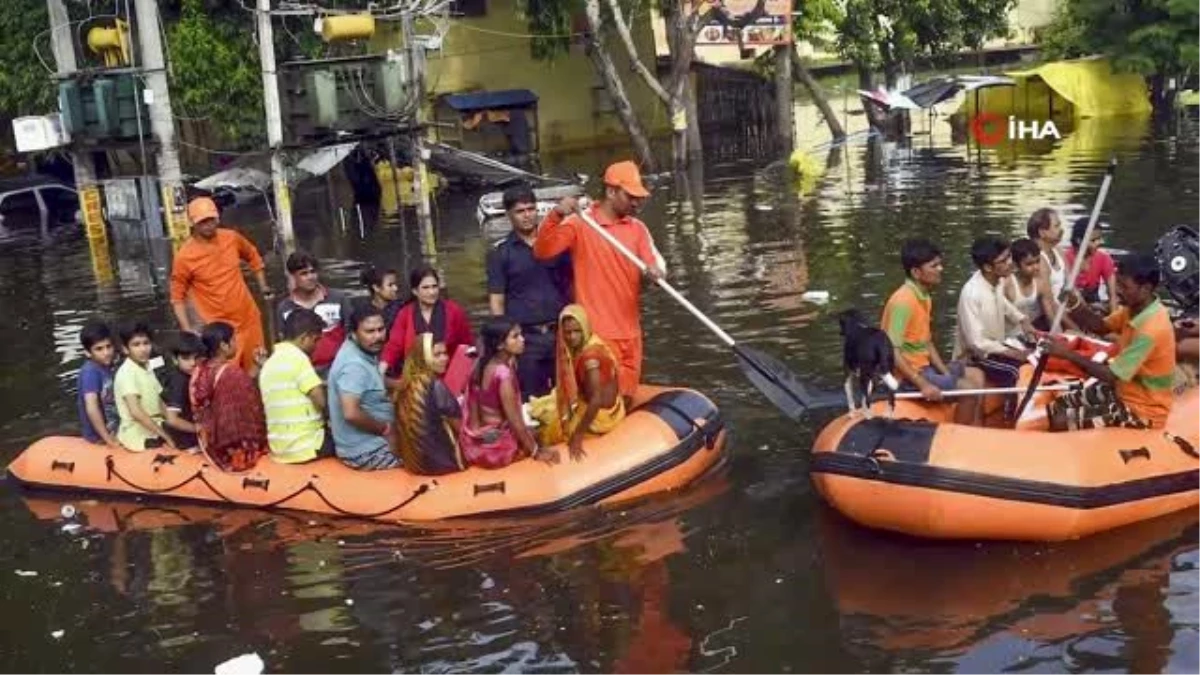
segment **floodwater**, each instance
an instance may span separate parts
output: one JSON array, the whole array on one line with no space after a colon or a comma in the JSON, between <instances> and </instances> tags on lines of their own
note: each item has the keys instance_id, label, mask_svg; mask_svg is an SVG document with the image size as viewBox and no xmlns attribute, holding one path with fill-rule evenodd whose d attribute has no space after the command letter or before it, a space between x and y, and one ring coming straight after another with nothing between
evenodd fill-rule
<instances>
[{"instance_id":1,"label":"floodwater","mask_svg":"<svg viewBox=\"0 0 1200 675\"><path fill-rule=\"evenodd\" d=\"M808 481L809 447L824 418L788 423L757 394L716 339L664 294L645 292L646 379L697 387L719 403L732 430L729 465L720 475L684 491L611 510L586 510L524 523L408 529L340 519L147 501L90 501L79 495L22 492L10 482L0 485L0 669L27 671L205 671L238 654L257 651L271 671L736 671L1197 672L1197 515L1192 512L1064 545L931 543L867 532L842 520L822 505ZM1081 125L1059 142L982 151L952 142L944 123L906 148L854 143L829 155L827 172L798 195L772 169L750 162L711 165L689 183L661 185L644 214L679 289L737 338L772 352L821 384L838 386L838 338L832 312L852 304L874 314L902 275L895 257L901 239L915 234L936 238L948 253L947 287L936 296L941 344L949 344L955 288L968 276L968 243L983 232L1017 235L1031 210L1053 204L1075 215L1090 206L1109 156L1121 162L1105 211L1114 248L1146 248L1171 225L1196 222L1198 156L1194 129L1156 137L1139 121ZM75 433L74 376L80 364L77 330L90 315L143 319L170 328L164 291L143 254L116 255L111 269L93 267L85 241L70 238L50 244L7 242L0 249L0 345L0 459L8 461L32 440L49 433ZM418 244L408 223L349 212L345 230L320 185L297 199L299 241L326 261L326 281L348 286L364 261L406 268ZM438 244L449 293L480 316L484 307L482 260L486 250L467 199L439 205ZM272 245L260 211L246 210L235 217L265 250ZM800 299L804 290L829 290L832 302L816 306ZM591 175L607 156L562 161ZM60 513L65 503L81 512L69 522ZM280 261L273 257L271 275L281 284Z\"/></svg>"}]
</instances>

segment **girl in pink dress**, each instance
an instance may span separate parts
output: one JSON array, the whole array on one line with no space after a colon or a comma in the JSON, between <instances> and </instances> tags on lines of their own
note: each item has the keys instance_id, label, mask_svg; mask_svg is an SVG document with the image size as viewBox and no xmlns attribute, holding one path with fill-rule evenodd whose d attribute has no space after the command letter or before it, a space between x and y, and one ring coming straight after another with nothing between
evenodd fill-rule
<instances>
[{"instance_id":1,"label":"girl in pink dress","mask_svg":"<svg viewBox=\"0 0 1200 675\"><path fill-rule=\"evenodd\" d=\"M516 374L516 359L524 350L524 338L519 324L505 318L493 318L483 327L481 353L467 389L460 435L460 449L468 464L490 469L501 468L519 459L530 457L552 464L559 463L558 451L539 448L522 415L520 386Z\"/></svg>"}]
</instances>

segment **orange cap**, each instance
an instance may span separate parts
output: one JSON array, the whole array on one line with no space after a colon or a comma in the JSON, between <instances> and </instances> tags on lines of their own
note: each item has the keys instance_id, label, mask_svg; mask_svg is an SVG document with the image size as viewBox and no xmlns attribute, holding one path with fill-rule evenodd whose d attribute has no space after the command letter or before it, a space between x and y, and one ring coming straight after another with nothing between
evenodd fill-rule
<instances>
[{"instance_id":1,"label":"orange cap","mask_svg":"<svg viewBox=\"0 0 1200 675\"><path fill-rule=\"evenodd\" d=\"M633 197L642 198L648 197L650 193L642 183L640 171L637 165L631 161L623 161L612 164L606 169L603 180L606 185L620 188Z\"/></svg>"},{"instance_id":2,"label":"orange cap","mask_svg":"<svg viewBox=\"0 0 1200 675\"><path fill-rule=\"evenodd\" d=\"M187 209L187 214L190 221L195 224L210 218L219 218L219 213L216 204L211 198L205 197L198 197L189 202Z\"/></svg>"}]
</instances>

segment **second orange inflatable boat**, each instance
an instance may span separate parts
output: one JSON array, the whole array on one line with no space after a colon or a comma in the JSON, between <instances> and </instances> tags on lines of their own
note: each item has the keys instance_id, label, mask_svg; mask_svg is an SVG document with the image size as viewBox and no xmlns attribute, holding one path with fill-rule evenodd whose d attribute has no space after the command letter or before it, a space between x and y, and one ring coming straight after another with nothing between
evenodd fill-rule
<instances>
[{"instance_id":1,"label":"second orange inflatable boat","mask_svg":"<svg viewBox=\"0 0 1200 675\"><path fill-rule=\"evenodd\" d=\"M722 459L726 435L719 411L709 399L692 390L642 386L634 398L635 408L612 433L585 439L586 458L579 462L569 461L565 447L561 448L562 463L553 466L527 459L498 470L471 469L443 476L416 476L399 469L369 472L352 470L333 458L300 465L283 465L264 458L250 473L227 474L210 465L203 456L161 451L115 452L74 437L46 437L29 446L8 466L8 474L24 484L94 492L169 497L263 508L281 508L392 521L429 521L466 516L516 516L554 512L580 506L624 500L686 485L712 469Z\"/></svg>"},{"instance_id":2,"label":"second orange inflatable boat","mask_svg":"<svg viewBox=\"0 0 1200 675\"><path fill-rule=\"evenodd\" d=\"M1042 430L981 428L952 424L952 406L899 400L894 419L847 414L831 422L816 438L810 470L817 490L832 506L851 519L866 526L929 538L1040 541L1069 540L1195 506L1200 502L1200 460L1197 452L1200 397L1194 387L1177 396L1165 429L1145 430L1114 428L1057 433Z\"/></svg>"}]
</instances>

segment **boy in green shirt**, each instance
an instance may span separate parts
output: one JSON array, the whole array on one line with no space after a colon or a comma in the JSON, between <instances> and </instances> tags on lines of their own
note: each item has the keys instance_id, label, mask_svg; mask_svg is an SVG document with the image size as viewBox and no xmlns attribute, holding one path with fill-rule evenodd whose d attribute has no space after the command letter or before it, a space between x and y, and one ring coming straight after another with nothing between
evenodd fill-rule
<instances>
[{"instance_id":1,"label":"boy in green shirt","mask_svg":"<svg viewBox=\"0 0 1200 675\"><path fill-rule=\"evenodd\" d=\"M153 347L151 330L143 323L138 322L124 328L119 332L126 358L118 370L114 382L114 390L120 422L117 437L121 445L134 452L163 447L175 450L175 445L163 428L164 416L162 400L162 386L151 370L149 364Z\"/></svg>"}]
</instances>

